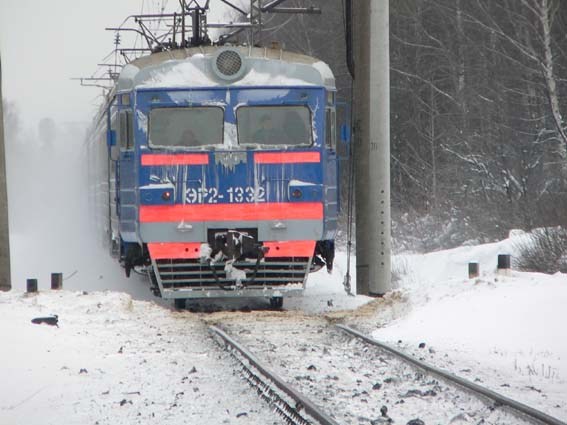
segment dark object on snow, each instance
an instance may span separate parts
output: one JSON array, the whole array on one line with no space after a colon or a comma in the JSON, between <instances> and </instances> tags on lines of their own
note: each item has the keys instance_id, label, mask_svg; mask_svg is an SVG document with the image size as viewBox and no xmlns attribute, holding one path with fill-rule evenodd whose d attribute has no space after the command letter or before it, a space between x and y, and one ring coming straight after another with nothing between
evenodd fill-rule
<instances>
[{"instance_id":1,"label":"dark object on snow","mask_svg":"<svg viewBox=\"0 0 567 425\"><path fill-rule=\"evenodd\" d=\"M418 397L437 396L437 395L436 391L432 390L423 391L416 389L412 389L405 392L407 393L401 396L404 397Z\"/></svg>"},{"instance_id":2,"label":"dark object on snow","mask_svg":"<svg viewBox=\"0 0 567 425\"><path fill-rule=\"evenodd\" d=\"M312 365L311 365L307 367L307 370L317 370L316 366Z\"/></svg>"},{"instance_id":3,"label":"dark object on snow","mask_svg":"<svg viewBox=\"0 0 567 425\"><path fill-rule=\"evenodd\" d=\"M27 279L26 282L26 292L29 293L37 293L38 291L38 280L36 279Z\"/></svg>"},{"instance_id":4,"label":"dark object on snow","mask_svg":"<svg viewBox=\"0 0 567 425\"><path fill-rule=\"evenodd\" d=\"M380 390L382 386L382 384L378 382L379 383L375 383L372 388L374 390Z\"/></svg>"},{"instance_id":5,"label":"dark object on snow","mask_svg":"<svg viewBox=\"0 0 567 425\"><path fill-rule=\"evenodd\" d=\"M63 287L63 274L61 273L52 273L51 276L51 289L54 290L61 290Z\"/></svg>"},{"instance_id":6,"label":"dark object on snow","mask_svg":"<svg viewBox=\"0 0 567 425\"><path fill-rule=\"evenodd\" d=\"M240 412L242 413L239 413L235 416L238 418L247 416L249 415L245 412Z\"/></svg>"},{"instance_id":7,"label":"dark object on snow","mask_svg":"<svg viewBox=\"0 0 567 425\"><path fill-rule=\"evenodd\" d=\"M419 348L421 349L425 348L426 344L423 342L419 344Z\"/></svg>"},{"instance_id":8,"label":"dark object on snow","mask_svg":"<svg viewBox=\"0 0 567 425\"><path fill-rule=\"evenodd\" d=\"M468 271L469 279L479 277L479 263L477 262L471 262L469 263L468 264Z\"/></svg>"},{"instance_id":9,"label":"dark object on snow","mask_svg":"<svg viewBox=\"0 0 567 425\"><path fill-rule=\"evenodd\" d=\"M510 269L511 267L511 255L507 254L499 254L498 256L497 265L497 269L499 270L503 270Z\"/></svg>"},{"instance_id":10,"label":"dark object on snow","mask_svg":"<svg viewBox=\"0 0 567 425\"><path fill-rule=\"evenodd\" d=\"M35 324L42 324L44 323L53 326L57 326L58 328L58 315L54 315L52 316L44 317L40 317L32 319L31 322Z\"/></svg>"},{"instance_id":11,"label":"dark object on snow","mask_svg":"<svg viewBox=\"0 0 567 425\"><path fill-rule=\"evenodd\" d=\"M389 424L393 423L393 419L392 419L388 417L384 418L380 418L373 420L371 420L370 424L373 425L380 425Z\"/></svg>"},{"instance_id":12,"label":"dark object on snow","mask_svg":"<svg viewBox=\"0 0 567 425\"><path fill-rule=\"evenodd\" d=\"M383 405L380 409L381 415L381 417L377 419L370 421L371 425L376 425L389 424L393 423L393 421L387 414L388 410L387 406Z\"/></svg>"},{"instance_id":13,"label":"dark object on snow","mask_svg":"<svg viewBox=\"0 0 567 425\"><path fill-rule=\"evenodd\" d=\"M333 305L333 300L331 299L329 300L327 300L327 305L328 307L332 307Z\"/></svg>"},{"instance_id":14,"label":"dark object on snow","mask_svg":"<svg viewBox=\"0 0 567 425\"><path fill-rule=\"evenodd\" d=\"M79 374L87 374L88 372L86 368L81 368L79 372Z\"/></svg>"},{"instance_id":15,"label":"dark object on snow","mask_svg":"<svg viewBox=\"0 0 567 425\"><path fill-rule=\"evenodd\" d=\"M426 425L424 424L426 423L419 419L412 419L406 424L409 425Z\"/></svg>"},{"instance_id":16,"label":"dark object on snow","mask_svg":"<svg viewBox=\"0 0 567 425\"><path fill-rule=\"evenodd\" d=\"M193 365L192 369L187 373L192 374L197 372L197 371L195 367Z\"/></svg>"}]
</instances>

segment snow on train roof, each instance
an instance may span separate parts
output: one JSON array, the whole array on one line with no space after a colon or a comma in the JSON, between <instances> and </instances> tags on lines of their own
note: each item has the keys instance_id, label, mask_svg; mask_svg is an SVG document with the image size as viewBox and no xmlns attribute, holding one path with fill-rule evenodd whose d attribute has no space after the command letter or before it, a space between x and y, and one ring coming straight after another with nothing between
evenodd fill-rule
<instances>
[{"instance_id":1,"label":"snow on train roof","mask_svg":"<svg viewBox=\"0 0 567 425\"><path fill-rule=\"evenodd\" d=\"M122 91L134 88L167 87L184 87L247 86L261 86L306 85L324 86L330 89L335 89L335 79L327 64L311 57L275 49L240 47L231 47L227 49L239 52L243 60L243 72L241 77L231 81L221 78L213 71L213 61L217 54L228 48L208 46L200 48L182 49L157 53L137 59L123 68L117 83L117 90Z\"/></svg>"}]
</instances>

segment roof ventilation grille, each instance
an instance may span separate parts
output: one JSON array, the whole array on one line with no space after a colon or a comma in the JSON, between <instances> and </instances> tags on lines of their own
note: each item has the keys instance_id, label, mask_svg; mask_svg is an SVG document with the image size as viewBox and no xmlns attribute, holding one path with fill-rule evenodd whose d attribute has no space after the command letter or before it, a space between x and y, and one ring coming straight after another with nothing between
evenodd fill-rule
<instances>
[{"instance_id":1,"label":"roof ventilation grille","mask_svg":"<svg viewBox=\"0 0 567 425\"><path fill-rule=\"evenodd\" d=\"M243 58L240 53L235 49L223 49L216 54L213 58L213 70L218 77L227 80L235 80L241 77L245 70Z\"/></svg>"}]
</instances>

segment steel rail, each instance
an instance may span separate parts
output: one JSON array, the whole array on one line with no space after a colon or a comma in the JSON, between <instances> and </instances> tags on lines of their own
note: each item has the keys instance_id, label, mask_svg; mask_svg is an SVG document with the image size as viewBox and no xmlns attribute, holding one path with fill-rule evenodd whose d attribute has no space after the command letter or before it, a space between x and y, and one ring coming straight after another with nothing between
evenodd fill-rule
<instances>
[{"instance_id":1,"label":"steel rail","mask_svg":"<svg viewBox=\"0 0 567 425\"><path fill-rule=\"evenodd\" d=\"M509 407L517 412L541 423L548 425L567 425L567 423L538 410L469 381L451 373L433 366L427 364L390 346L365 335L358 331L343 325L336 325L336 327L351 335L363 340L368 343L378 347L432 374L436 375L470 391L484 396L498 404Z\"/></svg>"},{"instance_id":2,"label":"steel rail","mask_svg":"<svg viewBox=\"0 0 567 425\"><path fill-rule=\"evenodd\" d=\"M336 421L331 418L309 399L286 382L272 371L260 363L258 359L242 345L216 326L210 326L209 330L218 336L241 354L259 371L271 380L280 390L284 392L297 403L303 406L304 411L322 425L339 425Z\"/></svg>"}]
</instances>

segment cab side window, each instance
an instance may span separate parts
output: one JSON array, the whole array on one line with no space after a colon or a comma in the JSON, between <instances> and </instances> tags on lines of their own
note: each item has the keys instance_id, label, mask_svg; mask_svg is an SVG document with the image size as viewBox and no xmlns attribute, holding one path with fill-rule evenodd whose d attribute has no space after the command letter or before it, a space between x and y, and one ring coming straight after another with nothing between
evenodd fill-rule
<instances>
[{"instance_id":1,"label":"cab side window","mask_svg":"<svg viewBox=\"0 0 567 425\"><path fill-rule=\"evenodd\" d=\"M336 148L336 112L334 108L327 108L326 111L326 145L328 149L335 150Z\"/></svg>"},{"instance_id":2,"label":"cab side window","mask_svg":"<svg viewBox=\"0 0 567 425\"><path fill-rule=\"evenodd\" d=\"M133 148L133 135L132 126L131 111L120 111L119 116L119 145L121 150L128 150Z\"/></svg>"}]
</instances>

